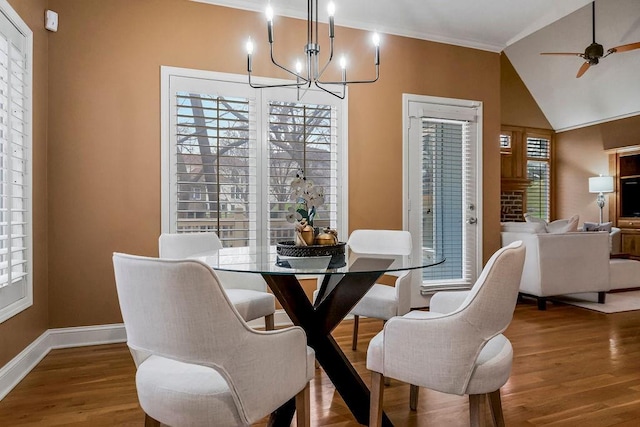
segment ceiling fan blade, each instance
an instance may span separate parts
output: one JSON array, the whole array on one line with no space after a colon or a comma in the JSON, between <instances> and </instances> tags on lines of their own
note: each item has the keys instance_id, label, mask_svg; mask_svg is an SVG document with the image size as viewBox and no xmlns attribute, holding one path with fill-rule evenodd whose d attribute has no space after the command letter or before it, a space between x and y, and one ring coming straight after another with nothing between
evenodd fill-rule
<instances>
[{"instance_id":1,"label":"ceiling fan blade","mask_svg":"<svg viewBox=\"0 0 640 427\"><path fill-rule=\"evenodd\" d=\"M584 54L580 53L576 53L558 52L544 52L539 54L544 55L560 55L577 56L581 56Z\"/></svg>"},{"instance_id":2,"label":"ceiling fan blade","mask_svg":"<svg viewBox=\"0 0 640 427\"><path fill-rule=\"evenodd\" d=\"M576 78L578 78L582 76L589 68L591 64L589 62L585 62L580 68L576 76Z\"/></svg>"},{"instance_id":3,"label":"ceiling fan blade","mask_svg":"<svg viewBox=\"0 0 640 427\"><path fill-rule=\"evenodd\" d=\"M609 51L613 53L616 52L623 52L632 50L640 48L640 42L635 42L637 43L634 43L618 46L610 49Z\"/></svg>"}]
</instances>

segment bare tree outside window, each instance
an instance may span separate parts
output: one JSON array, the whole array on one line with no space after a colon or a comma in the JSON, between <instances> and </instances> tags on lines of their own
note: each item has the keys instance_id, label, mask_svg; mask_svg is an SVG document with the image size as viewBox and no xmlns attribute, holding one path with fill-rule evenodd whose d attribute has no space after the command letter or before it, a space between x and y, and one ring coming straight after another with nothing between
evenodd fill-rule
<instances>
[{"instance_id":1,"label":"bare tree outside window","mask_svg":"<svg viewBox=\"0 0 640 427\"><path fill-rule=\"evenodd\" d=\"M248 99L180 92L176 94L177 104L177 231L182 232L213 231L219 235L225 246L249 246L249 220L256 210L252 205L251 180L256 180L255 171L256 153L250 148L250 103ZM293 229L284 217L293 203L290 199L290 183L299 168L317 185L325 187L327 204L318 212L318 226L329 226L336 210L335 177L331 174L335 166L335 127L332 123L333 108L329 106L279 102L269 102L268 170L269 227L271 244L293 238Z\"/></svg>"}]
</instances>

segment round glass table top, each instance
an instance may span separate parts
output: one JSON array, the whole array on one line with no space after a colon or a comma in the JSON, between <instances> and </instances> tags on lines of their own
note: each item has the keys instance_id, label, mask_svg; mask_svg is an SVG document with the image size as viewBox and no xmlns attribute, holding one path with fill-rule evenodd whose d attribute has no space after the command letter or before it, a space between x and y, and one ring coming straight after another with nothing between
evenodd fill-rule
<instances>
[{"instance_id":1,"label":"round glass table top","mask_svg":"<svg viewBox=\"0 0 640 427\"><path fill-rule=\"evenodd\" d=\"M423 259L414 260L409 256L400 256L385 254L356 254L346 249L344 263L340 262L336 268L330 268L331 256L291 257L284 257L277 254L275 246L260 248L241 247L233 248L224 248L214 252L198 254L191 257L202 261L216 270L236 272L246 272L277 275L314 275L383 272L403 271L429 267L443 263L444 259L431 259L427 257Z\"/></svg>"}]
</instances>

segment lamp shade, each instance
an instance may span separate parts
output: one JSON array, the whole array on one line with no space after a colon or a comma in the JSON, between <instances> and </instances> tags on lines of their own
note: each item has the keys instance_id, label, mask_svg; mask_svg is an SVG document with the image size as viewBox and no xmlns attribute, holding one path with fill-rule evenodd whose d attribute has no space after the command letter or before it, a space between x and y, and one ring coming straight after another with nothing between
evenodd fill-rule
<instances>
[{"instance_id":1,"label":"lamp shade","mask_svg":"<svg viewBox=\"0 0 640 427\"><path fill-rule=\"evenodd\" d=\"M589 193L610 193L614 191L614 180L612 176L600 176L596 177L589 177Z\"/></svg>"}]
</instances>

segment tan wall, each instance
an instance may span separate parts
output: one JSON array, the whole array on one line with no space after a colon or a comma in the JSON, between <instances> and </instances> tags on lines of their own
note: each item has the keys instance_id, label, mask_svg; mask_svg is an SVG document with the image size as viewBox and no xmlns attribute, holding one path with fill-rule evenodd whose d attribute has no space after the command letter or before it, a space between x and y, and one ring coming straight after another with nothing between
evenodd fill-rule
<instances>
[{"instance_id":1,"label":"tan wall","mask_svg":"<svg viewBox=\"0 0 640 427\"><path fill-rule=\"evenodd\" d=\"M120 322L110 257L113 251L157 255L157 238L160 232L160 65L166 65L236 73L245 73L244 42L249 35L261 43L265 37L264 20L260 14L180 0L50 0L49 7L60 14L60 30L50 36L49 151L50 243L50 328ZM383 37L381 76L379 83L349 89L349 130L350 228L374 227L401 228L402 92L479 100L484 101L484 206L485 260L499 245L499 173L498 138L500 119L499 54L391 36ZM369 34L339 27L336 42L351 52L352 62L363 62L363 70L350 70L350 75L367 75L371 70ZM301 51L305 35L303 21L277 19L276 37L283 42L279 52ZM257 47L254 71L259 75L272 75L265 63L265 45ZM299 40L286 42L283 35L294 27L300 31Z\"/></svg>"},{"instance_id":2,"label":"tan wall","mask_svg":"<svg viewBox=\"0 0 640 427\"><path fill-rule=\"evenodd\" d=\"M553 129L535 100L517 73L515 69L505 54L501 54L500 65L501 63L501 124L506 125L546 129Z\"/></svg>"},{"instance_id":3,"label":"tan wall","mask_svg":"<svg viewBox=\"0 0 640 427\"><path fill-rule=\"evenodd\" d=\"M48 321L47 250L47 95L47 33L42 26L47 0L9 0L9 2L34 33L33 98L33 201L34 213L33 217L34 265L34 301L33 306L10 319L0 324L0 368L4 365L46 330Z\"/></svg>"},{"instance_id":4,"label":"tan wall","mask_svg":"<svg viewBox=\"0 0 640 427\"><path fill-rule=\"evenodd\" d=\"M588 221L596 223L599 219L599 209L596 204L596 194L588 193L588 178L593 176L611 174L616 171L609 170L608 154L605 150L628 147L633 145L640 146L640 115L574 130L563 132L556 135L556 157L557 165L556 169L557 213L559 218L566 218L576 213L580 214L580 222ZM613 199L606 195L606 203L603 213L604 221L609 221L609 204Z\"/></svg>"}]
</instances>

